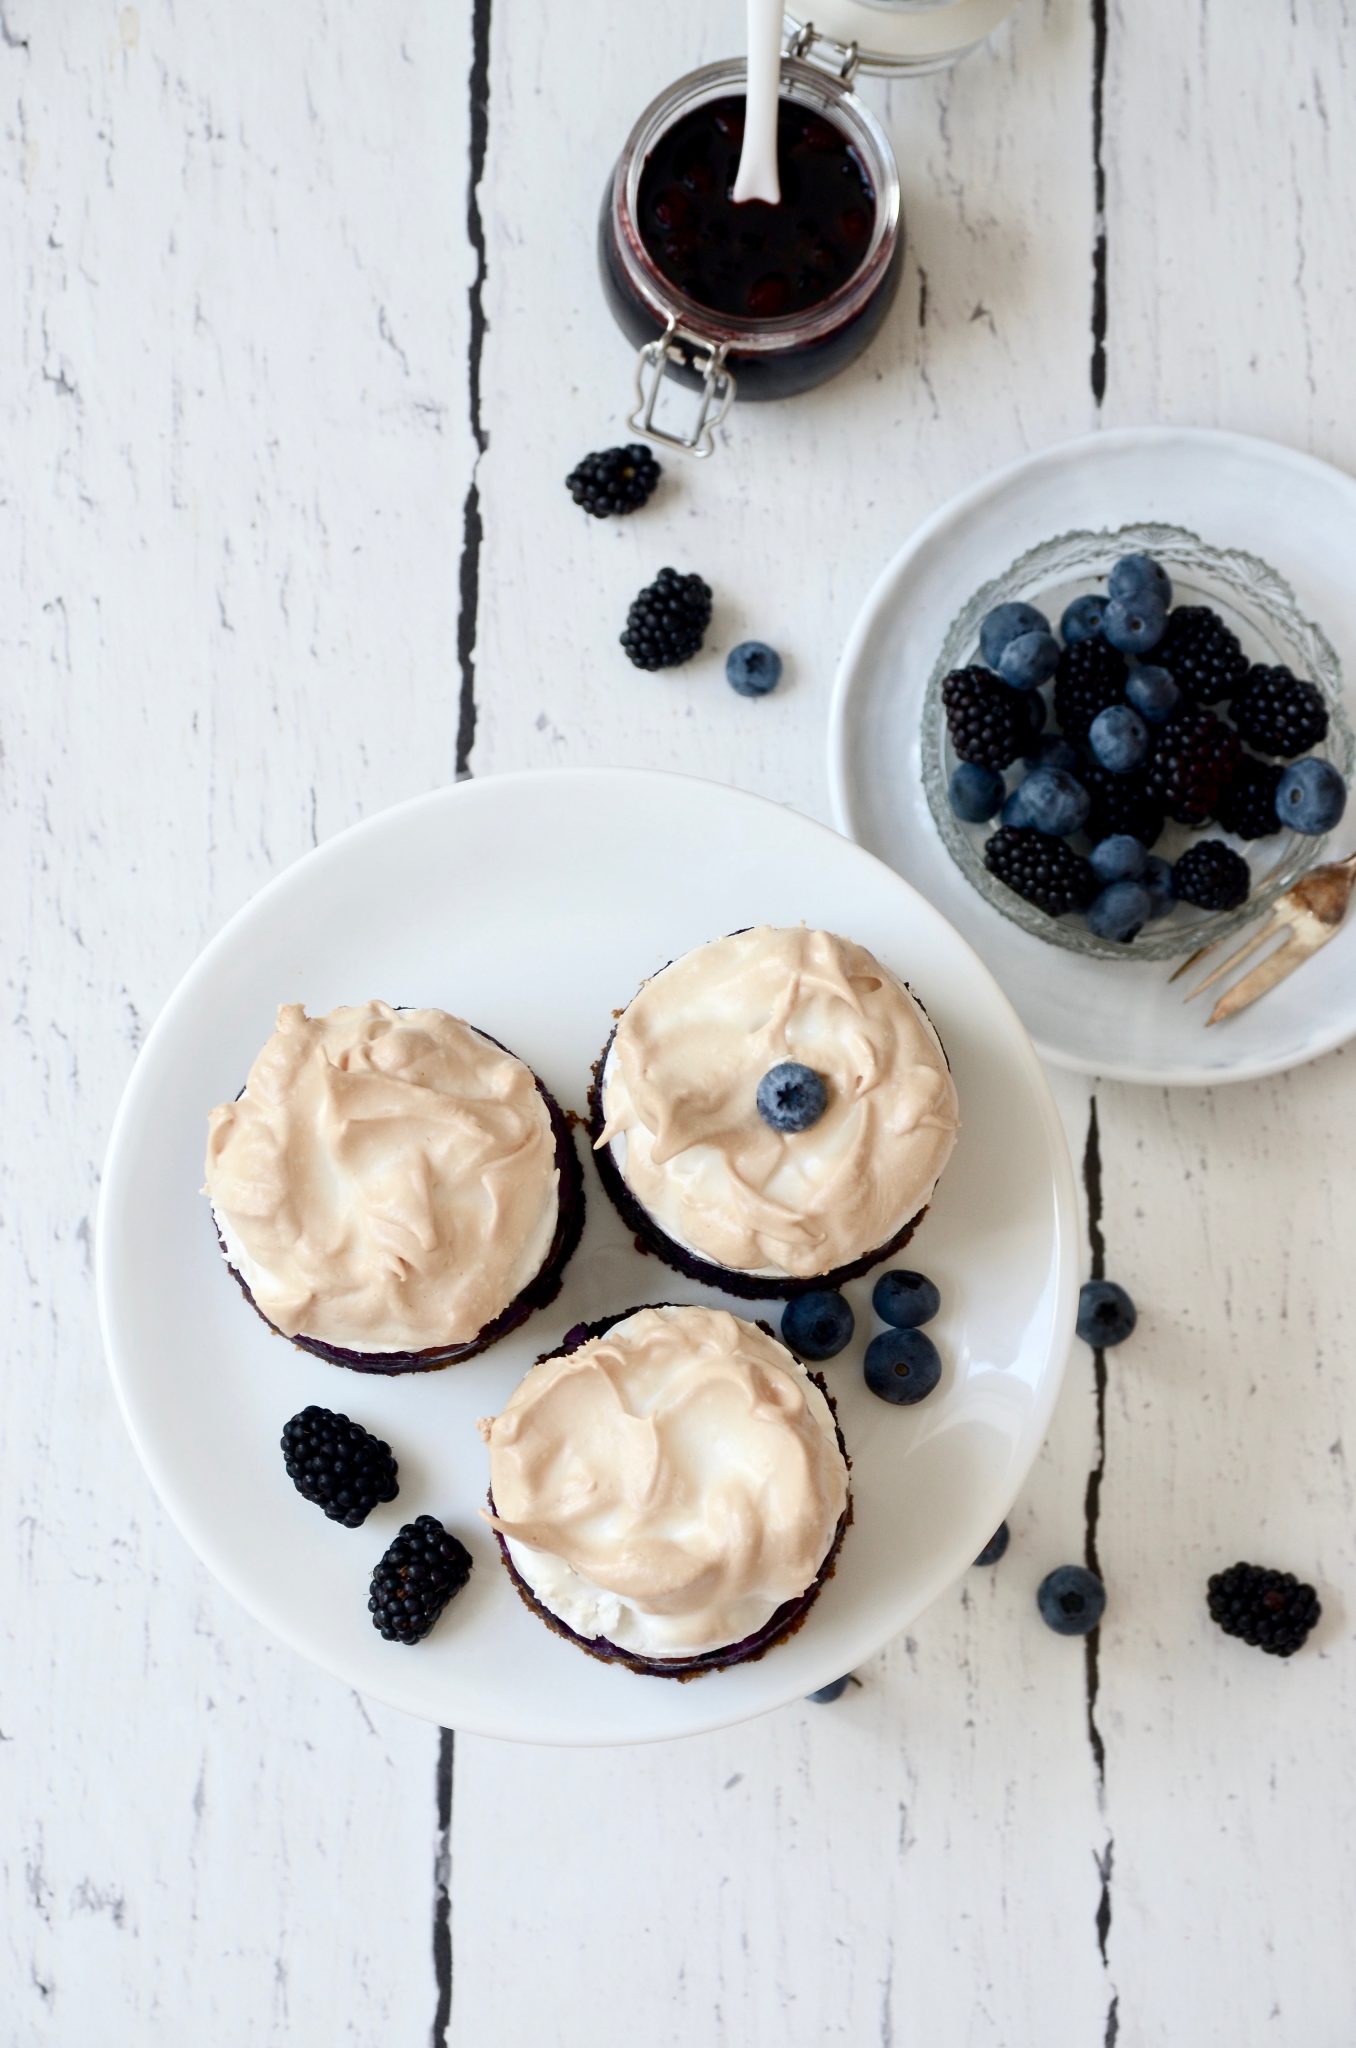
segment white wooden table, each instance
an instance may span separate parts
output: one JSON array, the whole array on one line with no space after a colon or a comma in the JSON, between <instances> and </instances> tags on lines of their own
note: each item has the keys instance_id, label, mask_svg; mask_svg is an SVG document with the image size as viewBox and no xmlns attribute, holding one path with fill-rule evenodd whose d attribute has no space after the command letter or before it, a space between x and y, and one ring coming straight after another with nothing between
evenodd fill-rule
<instances>
[{"instance_id":1,"label":"white wooden table","mask_svg":"<svg viewBox=\"0 0 1356 2048\"><path fill-rule=\"evenodd\" d=\"M927 509L988 466L1098 424L1167 420L1259 430L1355 468L1352 18L1343 0L1044 0L950 77L865 90L887 117L904 171L911 248L898 312L867 359L814 397L736 413L718 461L676 468L643 519L594 525L560 485L578 454L618 439L631 368L594 279L593 215L613 153L651 91L736 43L736 0L629 9L538 0L237 0L230 6L0 0L0 660L6 1016L0 1218L7 1324L0 1551L0 2040L17 2048L377 2044L379 2048L815 2048L828 2041L991 2048L1279 2042L1348 2048L1356 2032L1352 1982L1356 1545L1350 1260L1356 1060L1342 1053L1273 1083L1198 1094L1059 1082L1073 1147L1087 1165L1089 1239L1141 1304L1141 1329L1097 1378L1081 1346L1002 1568L973 1575L867 1669L847 1698L667 1749L570 1755L457 1738L367 1705L269 1639L209 1580L163 1517L123 1434L99 1357L89 1239L106 1128L144 1027L205 938L265 877L353 819L460 773L582 762L654 763L722 777L824 815L824 716L835 653L877 567ZM1205 1574L1241 1554L1311 1573L1326 1605L1318 1641L1289 1665L1227 1643L1202 1618ZM614 647L626 601L667 560L716 585L712 646L680 674L641 677ZM1111 1588L1099 1653L1049 1635L1031 1605L1045 1568L1087 1556ZM723 651L752 632L786 651L788 684L752 705L725 688Z\"/></svg>"}]
</instances>

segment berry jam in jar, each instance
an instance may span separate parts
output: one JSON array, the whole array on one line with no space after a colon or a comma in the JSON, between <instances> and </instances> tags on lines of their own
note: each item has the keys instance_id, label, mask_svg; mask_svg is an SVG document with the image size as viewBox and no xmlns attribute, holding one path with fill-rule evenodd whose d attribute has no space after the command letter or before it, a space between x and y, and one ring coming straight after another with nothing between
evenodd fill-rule
<instances>
[{"instance_id":1,"label":"berry jam in jar","mask_svg":"<svg viewBox=\"0 0 1356 2048\"><path fill-rule=\"evenodd\" d=\"M888 139L868 108L836 73L788 56L782 64L778 133L780 201L735 203L730 197L742 144L745 67L738 59L694 71L653 102L632 130L605 194L599 229L599 257L607 298L620 327L640 347L634 429L700 455L711 452L713 431L735 395L767 401L815 388L854 360L875 336L895 296L904 251L898 173ZM659 428L653 414L666 376L702 392L695 428L680 436Z\"/></svg>"}]
</instances>

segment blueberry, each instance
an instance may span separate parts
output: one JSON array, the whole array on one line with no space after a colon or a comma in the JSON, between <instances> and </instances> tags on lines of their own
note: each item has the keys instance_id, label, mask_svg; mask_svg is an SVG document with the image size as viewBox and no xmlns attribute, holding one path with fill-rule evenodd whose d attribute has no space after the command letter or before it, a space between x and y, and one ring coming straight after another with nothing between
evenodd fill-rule
<instances>
[{"instance_id":1,"label":"blueberry","mask_svg":"<svg viewBox=\"0 0 1356 2048\"><path fill-rule=\"evenodd\" d=\"M1086 921L1089 929L1096 937L1118 943L1130 943L1151 916L1149 893L1137 880L1123 880L1110 883L1095 898L1086 913Z\"/></svg>"},{"instance_id":2,"label":"blueberry","mask_svg":"<svg viewBox=\"0 0 1356 2048\"><path fill-rule=\"evenodd\" d=\"M1151 665L1140 665L1131 670L1125 686L1125 694L1130 705L1145 719L1153 724L1165 723L1181 701L1181 692L1167 669Z\"/></svg>"},{"instance_id":3,"label":"blueberry","mask_svg":"<svg viewBox=\"0 0 1356 2048\"><path fill-rule=\"evenodd\" d=\"M1050 734L1040 738L1026 759L1032 767L1043 766L1062 769L1075 775L1080 767L1079 755L1073 745L1059 734ZM1040 699L1027 697L1026 702L1044 702Z\"/></svg>"},{"instance_id":4,"label":"blueberry","mask_svg":"<svg viewBox=\"0 0 1356 2048\"><path fill-rule=\"evenodd\" d=\"M966 822L979 823L990 820L1002 806L1005 790L1004 778L994 770L972 763L962 762L952 773L948 787L948 795L951 807L956 816Z\"/></svg>"},{"instance_id":5,"label":"blueberry","mask_svg":"<svg viewBox=\"0 0 1356 2048\"><path fill-rule=\"evenodd\" d=\"M822 1361L838 1355L852 1339L855 1320L851 1307L841 1293L821 1288L794 1298L784 1308L781 1323L781 1335L788 1348L803 1360Z\"/></svg>"},{"instance_id":6,"label":"blueberry","mask_svg":"<svg viewBox=\"0 0 1356 2048\"><path fill-rule=\"evenodd\" d=\"M1289 764L1283 771L1276 792L1276 812L1282 823L1303 834L1314 835L1325 833L1338 823L1345 809L1346 789L1342 777L1332 764L1315 755Z\"/></svg>"},{"instance_id":7,"label":"blueberry","mask_svg":"<svg viewBox=\"0 0 1356 2048\"><path fill-rule=\"evenodd\" d=\"M1149 554L1137 553L1120 558L1113 566L1108 578L1108 589L1113 600L1138 600L1151 595L1160 600L1165 610L1171 605L1173 593L1170 577L1160 563Z\"/></svg>"},{"instance_id":8,"label":"blueberry","mask_svg":"<svg viewBox=\"0 0 1356 2048\"><path fill-rule=\"evenodd\" d=\"M1089 594L1073 599L1064 611L1060 623L1060 632L1067 646L1100 636L1109 599L1097 594Z\"/></svg>"},{"instance_id":9,"label":"blueberry","mask_svg":"<svg viewBox=\"0 0 1356 2048\"><path fill-rule=\"evenodd\" d=\"M1019 783L1006 798L1001 810L1001 823L1005 826L1020 828L1030 828L1033 822L1027 808L1024 792L1024 783Z\"/></svg>"},{"instance_id":10,"label":"blueberry","mask_svg":"<svg viewBox=\"0 0 1356 2048\"><path fill-rule=\"evenodd\" d=\"M1003 1521L974 1560L975 1566L989 1566L1000 1560L1009 1546L1010 1532L1008 1524Z\"/></svg>"},{"instance_id":11,"label":"blueberry","mask_svg":"<svg viewBox=\"0 0 1356 2048\"><path fill-rule=\"evenodd\" d=\"M1060 654L1059 643L1048 630L1034 630L1019 634L1007 642L999 658L997 672L1002 680L1018 691L1036 690L1055 673Z\"/></svg>"},{"instance_id":12,"label":"blueberry","mask_svg":"<svg viewBox=\"0 0 1356 2048\"><path fill-rule=\"evenodd\" d=\"M1063 1565L1050 1572L1041 1583L1037 1593L1037 1603L1042 1617L1049 1627L1059 1634L1072 1637L1087 1635L1097 1626L1105 1610L1106 1594L1101 1580L1083 1566Z\"/></svg>"},{"instance_id":13,"label":"blueberry","mask_svg":"<svg viewBox=\"0 0 1356 2048\"><path fill-rule=\"evenodd\" d=\"M1042 733L1049 715L1049 708L1044 697L1038 689L1023 694L1021 701L1027 717L1031 735L1033 739Z\"/></svg>"},{"instance_id":14,"label":"blueberry","mask_svg":"<svg viewBox=\"0 0 1356 2048\"><path fill-rule=\"evenodd\" d=\"M1024 817L1021 821L1044 833L1063 837L1080 829L1090 810L1090 799L1086 790L1077 778L1064 769L1043 766L1032 770L1018 786Z\"/></svg>"},{"instance_id":15,"label":"blueberry","mask_svg":"<svg viewBox=\"0 0 1356 2048\"><path fill-rule=\"evenodd\" d=\"M1088 744L1094 759L1111 773L1121 774L1130 773L1144 762L1149 750L1148 730L1138 714L1126 704L1113 704L1099 713L1093 720L1089 731Z\"/></svg>"},{"instance_id":16,"label":"blueberry","mask_svg":"<svg viewBox=\"0 0 1356 2048\"><path fill-rule=\"evenodd\" d=\"M1124 1289L1114 1282L1094 1278L1081 1287L1077 1323L1077 1335L1096 1350L1121 1344L1136 1327L1137 1313L1133 1302Z\"/></svg>"},{"instance_id":17,"label":"blueberry","mask_svg":"<svg viewBox=\"0 0 1356 2048\"><path fill-rule=\"evenodd\" d=\"M758 641L749 641L738 644L730 650L726 660L726 677L731 687L739 694L749 697L762 696L774 690L781 678L783 665L780 655L772 648Z\"/></svg>"},{"instance_id":18,"label":"blueberry","mask_svg":"<svg viewBox=\"0 0 1356 2048\"><path fill-rule=\"evenodd\" d=\"M941 1377L942 1365L936 1347L923 1331L916 1329L889 1329L874 1337L866 1348L864 1367L866 1381L872 1392L893 1404L910 1405L923 1399L935 1389Z\"/></svg>"},{"instance_id":19,"label":"blueberry","mask_svg":"<svg viewBox=\"0 0 1356 2048\"><path fill-rule=\"evenodd\" d=\"M1140 881L1149 898L1151 920L1171 914L1177 900L1175 882L1171 864L1160 856L1149 855Z\"/></svg>"},{"instance_id":20,"label":"blueberry","mask_svg":"<svg viewBox=\"0 0 1356 2048\"><path fill-rule=\"evenodd\" d=\"M1128 833L1115 833L1101 840L1092 850L1089 859L1095 874L1104 883L1139 880L1145 870L1148 858L1146 850L1140 841Z\"/></svg>"},{"instance_id":21,"label":"blueberry","mask_svg":"<svg viewBox=\"0 0 1356 2048\"><path fill-rule=\"evenodd\" d=\"M842 1696L851 1681L850 1674L833 1680L805 1697L810 1703L832 1703Z\"/></svg>"},{"instance_id":22,"label":"blueberry","mask_svg":"<svg viewBox=\"0 0 1356 2048\"><path fill-rule=\"evenodd\" d=\"M1019 602L1008 602L998 606L988 613L981 624L980 645L983 662L990 668L997 670L1002 652L1010 641L1025 633L1049 633L1049 620L1031 605Z\"/></svg>"},{"instance_id":23,"label":"blueberry","mask_svg":"<svg viewBox=\"0 0 1356 2048\"><path fill-rule=\"evenodd\" d=\"M882 1274L875 1284L872 1295L872 1307L881 1320L899 1329L913 1329L931 1320L940 1310L941 1297L937 1286L923 1274L911 1270L897 1269Z\"/></svg>"},{"instance_id":24,"label":"blueberry","mask_svg":"<svg viewBox=\"0 0 1356 2048\"><path fill-rule=\"evenodd\" d=\"M1103 624L1104 638L1122 654L1144 655L1158 645L1166 627L1167 611L1162 602L1150 594L1141 593L1132 598L1114 598L1108 605Z\"/></svg>"},{"instance_id":25,"label":"blueberry","mask_svg":"<svg viewBox=\"0 0 1356 2048\"><path fill-rule=\"evenodd\" d=\"M799 1062L785 1061L770 1069L759 1082L756 1097L757 1108L764 1121L774 1129L784 1132L800 1132L812 1126L823 1113L827 1102L827 1091L822 1076Z\"/></svg>"}]
</instances>

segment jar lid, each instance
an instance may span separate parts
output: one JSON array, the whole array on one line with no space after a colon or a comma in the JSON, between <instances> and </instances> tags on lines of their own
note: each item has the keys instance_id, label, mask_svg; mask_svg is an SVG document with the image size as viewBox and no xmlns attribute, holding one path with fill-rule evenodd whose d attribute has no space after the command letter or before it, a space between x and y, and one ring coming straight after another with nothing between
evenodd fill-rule
<instances>
[{"instance_id":1,"label":"jar lid","mask_svg":"<svg viewBox=\"0 0 1356 2048\"><path fill-rule=\"evenodd\" d=\"M784 20L794 53L850 76L857 70L895 75L936 70L953 63L984 40L1012 10L1017 0L813 0L813 18L803 21L788 11Z\"/></svg>"}]
</instances>

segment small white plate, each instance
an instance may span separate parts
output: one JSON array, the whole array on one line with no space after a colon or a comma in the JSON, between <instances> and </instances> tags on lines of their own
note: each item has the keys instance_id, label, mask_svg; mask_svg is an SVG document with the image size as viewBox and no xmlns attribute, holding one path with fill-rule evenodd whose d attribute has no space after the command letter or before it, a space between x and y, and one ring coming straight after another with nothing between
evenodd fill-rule
<instances>
[{"instance_id":1,"label":"small white plate","mask_svg":"<svg viewBox=\"0 0 1356 2048\"><path fill-rule=\"evenodd\" d=\"M829 735L829 775L835 819L840 827L911 880L969 939L1011 998L1044 1058L1069 1069L1147 1083L1209 1084L1278 1072L1330 1050L1356 1032L1356 937L1344 934L1263 1001L1220 1027L1205 1028L1206 1004L1182 1005L1182 984L1168 985L1169 965L1081 958L1022 930L981 899L942 844L921 786L920 717L925 686L950 626L976 591L1032 546L1066 532L1162 521L1189 529L1215 549L1241 548L1275 568L1334 645L1348 679L1356 656L1351 566L1356 557L1356 481L1328 465L1272 443L1233 434L1164 428L1106 432L1063 444L983 479L940 509L911 537L879 578L853 628L836 676ZM1346 851L1354 831L1350 812L1324 849L1327 859Z\"/></svg>"},{"instance_id":2,"label":"small white plate","mask_svg":"<svg viewBox=\"0 0 1356 2048\"><path fill-rule=\"evenodd\" d=\"M436 1722L490 1735L556 1743L618 1743L671 1737L733 1723L805 1694L872 1654L962 1572L1006 1513L1040 1448L1071 1339L1080 1263L1070 1161L1048 1087L1022 1026L981 963L935 910L872 856L779 805L703 782L628 770L474 780L411 802L341 834L272 882L229 923L186 975L151 1032L124 1094L105 1165L97 1238L99 1302L113 1378L137 1449L165 1505L203 1561L247 1608L295 1647L360 1690ZM940 1391L914 1410L885 1407L863 1385L860 1352L872 1326L867 1285L857 1285L858 1341L825 1369L853 1460L856 1515L837 1570L800 1633L759 1663L682 1684L603 1666L552 1634L519 1601L479 1515L488 1477L475 1419L498 1410L529 1365L574 1323L651 1300L711 1298L636 1249L587 1168L588 1227L557 1303L483 1356L438 1372L386 1380L333 1367L272 1337L243 1300L220 1260L201 1188L207 1109L235 1093L282 1000L304 1000L313 1012L374 996L461 1013L523 1054L565 1106L583 1111L589 1073L613 1019L644 976L690 946L745 924L804 921L854 936L915 984L933 1014L956 1071L964 1131L910 1258L937 1278L945 1301L935 1332L948 1368ZM330 1523L287 1482L277 1440L286 1418L311 1401L343 1410L388 1439L400 1460L401 1495L354 1532ZM384 1643L365 1612L369 1572L402 1521L433 1512L471 1546L472 1581L423 1644Z\"/></svg>"}]
</instances>

